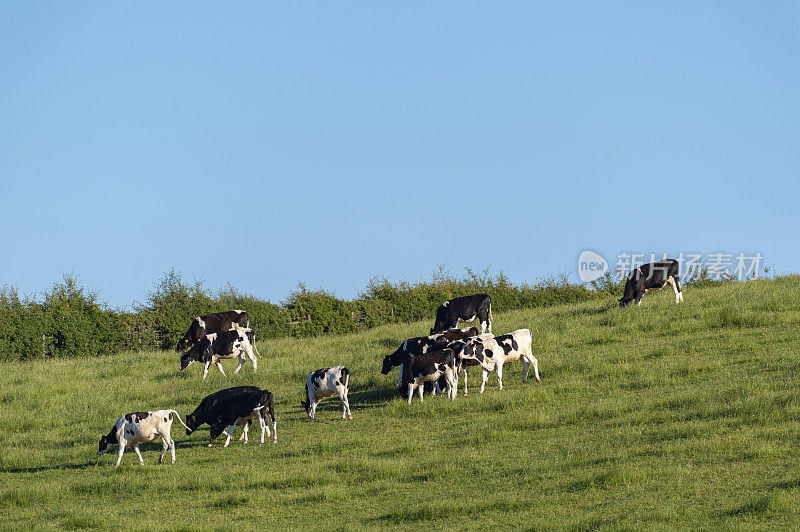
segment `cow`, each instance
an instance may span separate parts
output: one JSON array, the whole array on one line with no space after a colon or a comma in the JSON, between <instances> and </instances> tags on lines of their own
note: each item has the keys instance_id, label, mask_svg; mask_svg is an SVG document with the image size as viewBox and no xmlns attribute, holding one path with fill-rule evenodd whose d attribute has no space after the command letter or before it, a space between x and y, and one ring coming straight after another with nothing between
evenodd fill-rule
<instances>
[{"instance_id":1,"label":"cow","mask_svg":"<svg viewBox=\"0 0 800 532\"><path fill-rule=\"evenodd\" d=\"M408 396L408 404L411 405L414 390L418 388L420 401L423 402L423 387L419 385L425 382L431 382L438 381L440 377L444 376L446 380L447 397L452 400L455 398L457 382L456 377L455 354L452 349L447 348L443 350L430 352L412 357L403 367L403 384L406 388Z\"/></svg>"},{"instance_id":2,"label":"cow","mask_svg":"<svg viewBox=\"0 0 800 532\"><path fill-rule=\"evenodd\" d=\"M478 335L478 330L474 326L462 329L455 328L428 336L411 338L404 341L396 351L391 354L384 357L381 373L385 375L389 373L393 367L401 365L412 357L430 351L445 349L450 342ZM402 379L402 368L401 368L398 386L400 386Z\"/></svg>"},{"instance_id":3,"label":"cow","mask_svg":"<svg viewBox=\"0 0 800 532\"><path fill-rule=\"evenodd\" d=\"M202 425L207 423L210 427L210 439L207 447L212 446L214 440L228 427L227 438L224 447L228 445L235 426L244 422L249 429L249 420L258 417L261 428L261 443L264 443L264 431L269 436L273 436L273 443L277 443L277 434L274 407L274 399L272 393L254 386L239 386L221 390L205 397L194 411L186 417L186 434L189 435ZM266 421L268 415L272 431Z\"/></svg>"},{"instance_id":4,"label":"cow","mask_svg":"<svg viewBox=\"0 0 800 532\"><path fill-rule=\"evenodd\" d=\"M141 465L145 465L139 447L139 443L152 441L160 437L162 441L162 451L158 460L159 465L162 461L168 447L171 452L172 464L176 459L174 441L171 437L170 431L174 415L185 428L186 426L181 419L177 411L170 409L153 411L128 413L118 419L108 434L101 438L98 447L97 455L100 456L109 450L115 444L119 446L117 463L115 467L119 466L125 449L132 446L139 459Z\"/></svg>"},{"instance_id":5,"label":"cow","mask_svg":"<svg viewBox=\"0 0 800 532\"><path fill-rule=\"evenodd\" d=\"M492 332L492 322L491 299L489 295L485 294L477 294L473 295L461 297L446 301L438 307L434 326L430 331L430 335L456 327L462 322L470 322L478 318L481 328L481 333Z\"/></svg>"},{"instance_id":6,"label":"cow","mask_svg":"<svg viewBox=\"0 0 800 532\"><path fill-rule=\"evenodd\" d=\"M255 353L260 354L255 347L254 332L250 329L236 326L233 330L209 334L196 343L187 351L180 356L179 368L180 372L195 362L203 362L204 366L203 373L203 381L206 378L210 365L215 364L224 377L226 375L219 360L238 357L240 362L233 373L238 373L245 362L245 356L249 358L256 373L257 369L257 359Z\"/></svg>"},{"instance_id":7,"label":"cow","mask_svg":"<svg viewBox=\"0 0 800 532\"><path fill-rule=\"evenodd\" d=\"M503 389L502 378L503 365L521 358L524 368L523 383L527 381L529 370L532 365L537 383L541 381L538 369L538 361L532 354L532 332L527 329L519 329L511 333L502 335L489 339L480 337L467 339L458 354L459 359L465 362L464 364L459 366L459 373L464 372L466 396L466 381L465 366L467 361L472 360L477 362L482 368L482 380L480 392L483 393L488 376L489 371L496 370L499 389Z\"/></svg>"},{"instance_id":8,"label":"cow","mask_svg":"<svg viewBox=\"0 0 800 532\"><path fill-rule=\"evenodd\" d=\"M674 292L676 304L683 302L682 290L679 278L679 261L672 259L666 259L661 261L645 264L632 270L627 278L623 296L619 301L620 307L626 307L635 301L636 305L641 305L641 300L644 294L650 291L658 290L670 284Z\"/></svg>"},{"instance_id":9,"label":"cow","mask_svg":"<svg viewBox=\"0 0 800 532\"><path fill-rule=\"evenodd\" d=\"M347 416L351 421L353 418L350 409L348 397L350 378L350 372L348 368L344 366L337 366L329 368L319 369L309 374L305 386L305 398L301 403L310 419L315 422L316 406L321 400L337 393L342 400L343 408L342 420Z\"/></svg>"},{"instance_id":10,"label":"cow","mask_svg":"<svg viewBox=\"0 0 800 532\"><path fill-rule=\"evenodd\" d=\"M473 366L480 365L480 362L476 359L469 358L463 359L457 356L456 363L457 375L464 379L464 395L467 395L467 375L470 367ZM473 335L473 337L454 341L447 345L452 349L459 354L468 341L473 338L481 340L490 340L494 338L493 333L484 333L477 335Z\"/></svg>"},{"instance_id":11,"label":"cow","mask_svg":"<svg viewBox=\"0 0 800 532\"><path fill-rule=\"evenodd\" d=\"M178 342L176 346L176 352L181 352L211 333L218 333L230 330L234 328L234 324L245 328L249 327L249 317L246 311L240 310L229 311L209 314L197 317L193 319L188 330Z\"/></svg>"}]
</instances>

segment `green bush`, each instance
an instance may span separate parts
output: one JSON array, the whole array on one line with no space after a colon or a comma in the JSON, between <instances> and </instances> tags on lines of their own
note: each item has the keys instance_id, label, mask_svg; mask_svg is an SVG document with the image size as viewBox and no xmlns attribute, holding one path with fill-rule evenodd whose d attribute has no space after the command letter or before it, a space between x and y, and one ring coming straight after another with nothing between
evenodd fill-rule
<instances>
[{"instance_id":1,"label":"green bush","mask_svg":"<svg viewBox=\"0 0 800 532\"><path fill-rule=\"evenodd\" d=\"M502 271L496 275L467 269L463 277L455 277L441 267L428 280L415 282L392 282L384 277L374 277L357 299L350 301L340 299L325 289L311 290L301 283L282 303L274 304L238 290L229 284L215 293L203 287L202 282L186 283L174 269L169 270L148 294L144 303L134 305L134 312L112 310L97 301L97 294L84 290L73 275L67 275L40 301L21 297L15 288L0 288L0 360L24 359L48 356L91 356L108 354L120 350L154 346L172 350L195 316L236 309L247 310L257 340L290 336L301 337L348 333L390 323L429 320L432 325L436 310L443 301L476 293L490 294L494 311L542 307L621 295L625 284L613 278L610 273L592 283L590 288L569 282L566 274L534 283L514 284ZM705 269L690 285L699 288L729 283L730 279L712 280ZM725 323L731 320L723 316L719 321Z\"/></svg>"},{"instance_id":2,"label":"green bush","mask_svg":"<svg viewBox=\"0 0 800 532\"><path fill-rule=\"evenodd\" d=\"M120 332L121 318L118 313L97 302L97 294L85 290L74 275L65 274L62 283L56 283L50 293L46 294L43 303L20 298L15 288L4 288L0 293L0 359L24 359L47 356L62 357L75 357L105 355L116 352L122 340Z\"/></svg>"}]
</instances>

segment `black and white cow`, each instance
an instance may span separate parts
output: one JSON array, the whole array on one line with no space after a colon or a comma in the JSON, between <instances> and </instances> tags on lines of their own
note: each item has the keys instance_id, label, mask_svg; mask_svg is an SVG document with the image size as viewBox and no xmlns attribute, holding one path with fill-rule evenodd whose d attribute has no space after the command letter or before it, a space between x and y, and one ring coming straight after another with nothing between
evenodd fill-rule
<instances>
[{"instance_id":1,"label":"black and white cow","mask_svg":"<svg viewBox=\"0 0 800 532\"><path fill-rule=\"evenodd\" d=\"M305 398L301 403L311 420L315 421L316 406L322 399L338 394L342 401L343 407L342 420L346 416L352 420L348 397L350 378L350 370L344 366L336 366L331 368L319 369L309 374L305 387Z\"/></svg>"},{"instance_id":2,"label":"black and white cow","mask_svg":"<svg viewBox=\"0 0 800 532\"><path fill-rule=\"evenodd\" d=\"M228 427L228 433L225 446L228 445L235 426L243 424L248 428L250 419L258 418L261 429L261 443L264 443L264 433L273 435L273 443L277 443L277 434L274 407L274 399L272 393L254 386L239 386L221 390L205 397L194 411L187 416L187 436L204 424L208 424L210 428L210 439L207 446L211 447L214 440ZM272 428L271 432L266 420L267 415Z\"/></svg>"},{"instance_id":3,"label":"black and white cow","mask_svg":"<svg viewBox=\"0 0 800 532\"><path fill-rule=\"evenodd\" d=\"M482 380L480 393L483 393L488 376L489 371L496 370L499 389L503 389L502 378L503 365L521 358L524 368L523 383L526 382L530 367L532 366L537 383L541 381L538 369L538 361L532 354L532 332L528 329L519 329L511 333L498 336L490 339L482 337L471 338L466 340L458 356L463 361L473 360L482 367ZM465 396L467 392L466 385L466 374L464 365L460 365L459 371L465 377Z\"/></svg>"},{"instance_id":4,"label":"black and white cow","mask_svg":"<svg viewBox=\"0 0 800 532\"><path fill-rule=\"evenodd\" d=\"M245 328L249 327L249 317L246 311L240 310L233 310L224 312L208 314L194 318L185 334L178 342L176 348L176 352L181 352L193 344L199 341L207 335L213 333L219 333L233 329L234 325Z\"/></svg>"},{"instance_id":5,"label":"black and white cow","mask_svg":"<svg viewBox=\"0 0 800 532\"><path fill-rule=\"evenodd\" d=\"M196 361L204 363L203 379L205 379L211 364L215 364L224 377L226 375L219 360L239 357L239 364L233 373L238 373L245 362L245 357L249 357L255 372L258 365L255 353L260 354L255 347L254 332L248 328L235 327L235 329L218 333L212 333L207 335L180 356L179 370L183 370Z\"/></svg>"},{"instance_id":6,"label":"black and white cow","mask_svg":"<svg viewBox=\"0 0 800 532\"><path fill-rule=\"evenodd\" d=\"M449 343L458 340L464 339L478 334L477 328L472 327L461 329L456 328L427 336L411 338L404 341L396 351L391 354L384 357L382 367L381 373L385 375L389 373L392 368L401 365L412 357L432 351L445 349ZM402 368L400 377L402 380Z\"/></svg>"},{"instance_id":7,"label":"black and white cow","mask_svg":"<svg viewBox=\"0 0 800 532\"><path fill-rule=\"evenodd\" d=\"M424 382L435 382L444 376L446 381L447 398L455 399L457 382L456 377L456 357L452 349L446 348L443 350L430 352L412 357L403 367L403 384L407 390L409 406L411 404L414 390L418 388L420 401L423 402L423 389L420 385Z\"/></svg>"},{"instance_id":8,"label":"black and white cow","mask_svg":"<svg viewBox=\"0 0 800 532\"><path fill-rule=\"evenodd\" d=\"M157 462L162 464L168 446L171 452L172 463L176 463L175 444L170 433L173 417L177 417L181 424L186 427L177 412L171 409L146 412L138 412L126 414L118 419L108 434L101 438L98 447L97 455L100 456L109 450L115 444L119 446L116 468L120 463L125 449L132 447L137 455L142 466L144 462L139 447L139 443L152 441L160 437L163 445L161 454Z\"/></svg>"},{"instance_id":9,"label":"black and white cow","mask_svg":"<svg viewBox=\"0 0 800 532\"><path fill-rule=\"evenodd\" d=\"M474 295L461 297L446 301L437 309L435 323L430 332L432 334L456 327L462 322L470 322L478 318L481 329L481 333L491 332L492 322L491 299L488 294L476 294Z\"/></svg>"},{"instance_id":10,"label":"black and white cow","mask_svg":"<svg viewBox=\"0 0 800 532\"><path fill-rule=\"evenodd\" d=\"M625 307L634 302L639 305L644 294L653 290L659 290L669 284L673 287L676 304L683 301L683 297L679 277L679 261L672 259L667 259L661 261L645 264L631 271L626 281L623 297L619 301L620 306Z\"/></svg>"}]
</instances>

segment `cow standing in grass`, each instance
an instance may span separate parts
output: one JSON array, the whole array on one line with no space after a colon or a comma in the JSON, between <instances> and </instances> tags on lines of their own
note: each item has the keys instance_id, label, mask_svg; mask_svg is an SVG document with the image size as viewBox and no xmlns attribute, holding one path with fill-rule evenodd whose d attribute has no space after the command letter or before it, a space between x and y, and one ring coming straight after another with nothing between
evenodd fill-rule
<instances>
[{"instance_id":1,"label":"cow standing in grass","mask_svg":"<svg viewBox=\"0 0 800 532\"><path fill-rule=\"evenodd\" d=\"M459 340L478 335L478 330L474 327L462 328L464 329L455 328L445 331L427 336L411 338L404 341L396 351L391 354L384 357L382 367L381 373L385 375L389 373L394 367L402 365L412 357L432 351L441 350L447 347L449 343ZM397 386L401 386L403 371L402 366Z\"/></svg>"},{"instance_id":2,"label":"cow standing in grass","mask_svg":"<svg viewBox=\"0 0 800 532\"><path fill-rule=\"evenodd\" d=\"M461 297L446 301L437 309L435 323L429 333L433 334L457 327L461 322L471 322L477 318L480 324L481 329L481 333L492 332L492 320L491 299L488 294L477 294L473 295Z\"/></svg>"},{"instance_id":3,"label":"cow standing in grass","mask_svg":"<svg viewBox=\"0 0 800 532\"><path fill-rule=\"evenodd\" d=\"M176 352L183 351L193 344L200 341L209 334L215 333L219 333L233 329L236 326L245 328L249 327L249 317L246 311L240 310L234 310L218 313L214 313L196 317L192 321L188 330L178 342L176 348Z\"/></svg>"},{"instance_id":4,"label":"cow standing in grass","mask_svg":"<svg viewBox=\"0 0 800 532\"><path fill-rule=\"evenodd\" d=\"M305 397L301 404L313 422L315 421L316 407L321 400L332 395L338 394L342 401L343 407L342 420L346 416L352 420L353 418L350 409L348 397L350 378L350 370L344 366L336 366L331 368L319 369L309 374L305 387Z\"/></svg>"},{"instance_id":5,"label":"cow standing in grass","mask_svg":"<svg viewBox=\"0 0 800 532\"><path fill-rule=\"evenodd\" d=\"M228 427L228 436L225 446L229 443L235 425L258 416L261 427L261 442L264 442L264 431L270 436L270 429L266 422L267 415L272 427L273 443L277 443L277 434L274 407L274 401L272 393L254 386L239 386L221 390L205 397L194 411L187 416L186 424L187 429L185 434L189 435L201 425L206 424L210 425L210 440L207 446L211 447L213 441Z\"/></svg>"},{"instance_id":6,"label":"cow standing in grass","mask_svg":"<svg viewBox=\"0 0 800 532\"><path fill-rule=\"evenodd\" d=\"M457 382L456 378L455 355L452 349L446 349L419 355L411 358L404 366L403 375L403 385L407 390L409 406L411 404L414 390L418 388L420 401L423 402L423 388L422 383L438 381L441 377L445 377L446 382L447 398L455 399Z\"/></svg>"},{"instance_id":7,"label":"cow standing in grass","mask_svg":"<svg viewBox=\"0 0 800 532\"><path fill-rule=\"evenodd\" d=\"M226 375L219 360L239 357L239 363L233 373L238 373L245 362L245 357L249 358L256 373L258 367L256 353L254 334L250 328L241 328L235 325L233 330L209 334L196 343L185 353L180 356L179 368L180 372L195 362L203 362L203 381L206 378L210 365L214 364L224 376Z\"/></svg>"},{"instance_id":8,"label":"cow standing in grass","mask_svg":"<svg viewBox=\"0 0 800 532\"><path fill-rule=\"evenodd\" d=\"M661 261L645 264L632 270L629 274L626 282L623 297L618 301L621 307L629 306L634 301L638 307L641 303L642 298L648 291L659 290L669 284L673 288L676 304L683 302L683 295L679 277L679 261L672 259L667 259Z\"/></svg>"},{"instance_id":9,"label":"cow standing in grass","mask_svg":"<svg viewBox=\"0 0 800 532\"><path fill-rule=\"evenodd\" d=\"M491 339L479 338L473 338L467 339L458 355L461 360L473 360L482 366L482 380L480 393L483 393L489 372L495 370L497 374L498 386L502 391L502 373L504 365L521 358L524 368L523 383L526 382L530 367L533 367L536 380L541 381L538 370L538 361L532 354L532 332L527 329L520 329L508 334L498 336Z\"/></svg>"},{"instance_id":10,"label":"cow standing in grass","mask_svg":"<svg viewBox=\"0 0 800 532\"><path fill-rule=\"evenodd\" d=\"M176 411L171 409L130 413L119 418L108 434L102 437L99 443L97 453L99 457L106 452L115 444L119 446L116 468L120 463L125 449L132 446L142 466L144 462L139 447L139 443L152 441L160 437L163 445L161 454L158 460L159 465L162 461L168 447L171 452L172 464L176 461L175 444L170 432L173 416L177 417L181 424L188 429Z\"/></svg>"}]
</instances>

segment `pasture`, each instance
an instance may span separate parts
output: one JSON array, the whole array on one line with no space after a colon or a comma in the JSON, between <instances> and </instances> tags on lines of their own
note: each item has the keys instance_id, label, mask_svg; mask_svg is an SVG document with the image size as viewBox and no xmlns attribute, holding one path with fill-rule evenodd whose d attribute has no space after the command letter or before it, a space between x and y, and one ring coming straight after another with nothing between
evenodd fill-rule
<instances>
[{"instance_id":1,"label":"pasture","mask_svg":"<svg viewBox=\"0 0 800 532\"><path fill-rule=\"evenodd\" d=\"M470 371L470 394L464 398L462 381L456 401L430 396L409 406L393 390L399 374L380 375L381 360L406 338L426 334L433 321L384 326L353 335L259 341L259 373L248 364L234 377L235 361L223 361L228 378L212 367L205 382L197 364L180 373L176 352L130 352L98 358L40 360L4 364L0 377L0 522L1 528L270 529L278 528L566 528L800 528L800 275L702 289L685 286L685 303L676 306L670 289L646 295L640 308L618 309L615 299L508 312L493 308L496 335L524 327L533 331L533 354L538 358L543 382L522 384L520 362L506 365L502 393L492 372L484 395L478 395L479 372ZM185 418L206 394L245 383L274 392L279 444L257 445L258 429L251 429L249 445L234 440L226 450L221 437L207 449L208 426L187 437L177 421L173 426L178 462L156 465L161 443L143 444L144 468L129 449L116 470L114 452L97 458L97 443L122 413L173 407ZM341 402L335 397L323 400L312 425L300 405L306 375L312 370L341 364L351 369L350 399L354 421L341 421Z\"/></svg>"}]
</instances>

